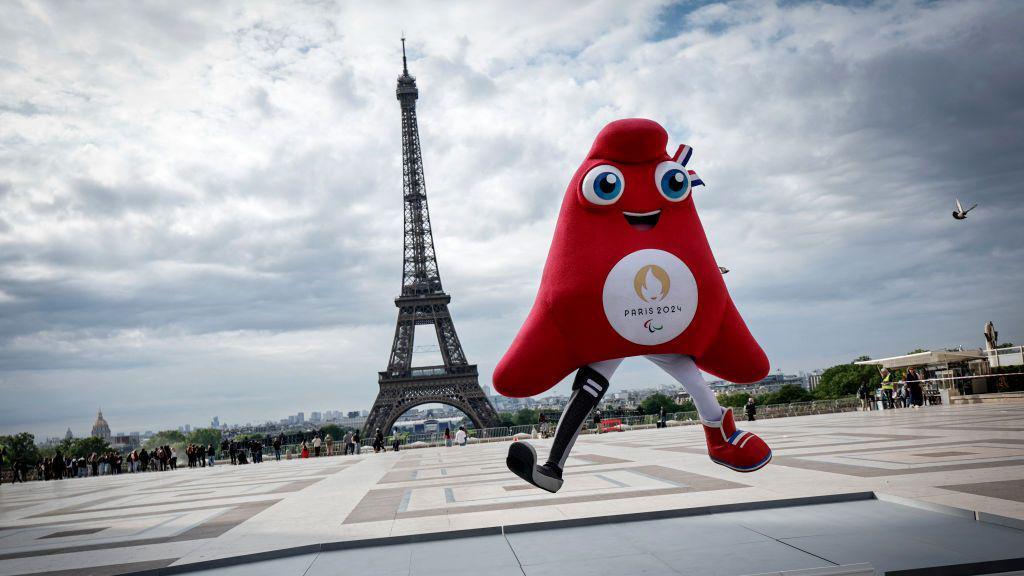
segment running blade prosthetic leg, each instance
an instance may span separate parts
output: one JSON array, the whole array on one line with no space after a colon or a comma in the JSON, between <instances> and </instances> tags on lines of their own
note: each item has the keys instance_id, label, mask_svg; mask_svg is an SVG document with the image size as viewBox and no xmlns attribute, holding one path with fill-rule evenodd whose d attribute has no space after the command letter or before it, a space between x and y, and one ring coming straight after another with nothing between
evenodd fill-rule
<instances>
[{"instance_id":1,"label":"running blade prosthetic leg","mask_svg":"<svg viewBox=\"0 0 1024 576\"><path fill-rule=\"evenodd\" d=\"M736 428L731 408L724 408L720 422L707 422L702 419L709 455L714 462L739 472L753 472L768 464L772 457L772 452L769 446L757 435Z\"/></svg>"},{"instance_id":2,"label":"running blade prosthetic leg","mask_svg":"<svg viewBox=\"0 0 1024 576\"><path fill-rule=\"evenodd\" d=\"M513 442L509 449L506 464L511 471L531 484L553 493L558 491L563 484L562 473L564 465L580 431L590 413L600 402L608 388L608 379L587 365L578 370L574 381L572 394L560 418L547 462L542 465L537 465L537 456L534 447L525 442Z\"/></svg>"}]
</instances>

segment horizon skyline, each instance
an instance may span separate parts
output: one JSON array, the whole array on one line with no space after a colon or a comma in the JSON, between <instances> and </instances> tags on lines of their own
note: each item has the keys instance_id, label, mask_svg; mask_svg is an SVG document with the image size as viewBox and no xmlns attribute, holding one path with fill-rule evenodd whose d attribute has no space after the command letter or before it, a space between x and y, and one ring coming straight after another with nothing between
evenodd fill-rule
<instances>
[{"instance_id":1,"label":"horizon skyline","mask_svg":"<svg viewBox=\"0 0 1024 576\"><path fill-rule=\"evenodd\" d=\"M693 145L692 166L706 183L692 195L732 298L771 362L771 373L819 370L865 355L884 358L913 349L984 345L983 324L993 319L1006 341L1023 341L1024 314L1013 295L1024 292L1024 207L1018 158L1024 145L1024 60L1004 57L1024 47L1014 23L1024 19L1024 5L1010 1L869 2L850 6L825 2L678 2L650 0L626 6L595 0L584 4L403 6L401 22L377 7L342 3L133 6L118 9L54 2L0 7L0 395L0 433L75 429L83 405L110 406L126 428L159 430L208 411L227 421L251 421L272 410L294 413L313 403L370 407L393 339L402 268L401 119L393 81L402 69L401 28L408 32L408 67L419 83L418 117L437 257L463 347L484 386L532 305L566 185L601 126L620 117L653 117L670 132L669 146ZM613 389L643 388L670 379L641 359L626 360L611 384ZM955 198L978 206L963 222L951 218ZM544 394L565 394L567 380Z\"/></svg>"},{"instance_id":2,"label":"horizon skyline","mask_svg":"<svg viewBox=\"0 0 1024 576\"><path fill-rule=\"evenodd\" d=\"M179 430L190 425L192 430L204 428L230 429L235 427L256 426L267 424L279 424L290 417L299 413L308 414L319 412L335 411L345 413L353 411L366 412L369 406L354 410L332 409L316 410L302 409L283 418L269 419L252 418L245 422L237 422L221 421L219 427L211 426L214 418L220 418L219 413L209 417L209 424L197 424L189 422L166 427L130 429L126 431L120 430L112 432L112 436L121 435L156 433L169 430ZM635 386L609 390L609 396L622 392L666 388L683 388L680 384L669 377L665 377L666 384L657 385ZM553 389L531 398L541 399L553 396L566 397L565 391ZM30 430L23 430L19 432L29 432L35 434L37 443L62 436L65 434L52 435L48 433L41 435ZM802 376L826 370L828 367L805 370L799 370L794 373L783 373L787 376ZM712 386L723 383L730 385L744 386L718 379L711 379L708 383ZM72 426L68 425L64 431L70 430L76 438L90 436L87 434L83 435L75 434ZM485 384L484 391L488 398L501 395L495 393L487 394L490 386ZM426 404L417 406L409 410L421 410L434 404ZM308 424L313 423L312 419L306 418L303 423ZM0 435L16 433L0 431ZM102 414L102 407L98 407L97 412ZM770 376L778 371L773 371ZM753 382L750 386L757 384Z\"/></svg>"}]
</instances>

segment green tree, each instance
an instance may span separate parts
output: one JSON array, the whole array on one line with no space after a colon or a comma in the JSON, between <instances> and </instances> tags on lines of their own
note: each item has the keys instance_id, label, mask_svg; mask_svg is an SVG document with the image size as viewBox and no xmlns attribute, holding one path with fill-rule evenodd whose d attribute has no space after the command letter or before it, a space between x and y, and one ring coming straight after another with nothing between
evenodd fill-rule
<instances>
[{"instance_id":1,"label":"green tree","mask_svg":"<svg viewBox=\"0 0 1024 576\"><path fill-rule=\"evenodd\" d=\"M812 395L802 387L794 384L786 384L777 391L772 393L765 394L758 398L758 404L768 405L773 404L785 404L801 402L806 402L814 399Z\"/></svg>"},{"instance_id":2,"label":"green tree","mask_svg":"<svg viewBox=\"0 0 1024 576\"><path fill-rule=\"evenodd\" d=\"M538 421L539 417L536 410L524 408L516 412L514 420L517 426L536 424Z\"/></svg>"},{"instance_id":3,"label":"green tree","mask_svg":"<svg viewBox=\"0 0 1024 576\"><path fill-rule=\"evenodd\" d=\"M4 459L4 464L9 466L14 460L19 459L29 465L34 464L39 461L40 455L39 450L35 443L34 434L23 432L10 436L0 436L0 445L7 449L7 453Z\"/></svg>"},{"instance_id":4,"label":"green tree","mask_svg":"<svg viewBox=\"0 0 1024 576\"><path fill-rule=\"evenodd\" d=\"M656 393L646 398L639 404L643 414L648 414L653 415L660 414L660 411L663 407L667 412L672 413L682 411L679 406L668 396L660 393Z\"/></svg>"},{"instance_id":5,"label":"green tree","mask_svg":"<svg viewBox=\"0 0 1024 576\"><path fill-rule=\"evenodd\" d=\"M112 450L108 442L102 438L94 437L88 437L84 438L72 438L63 440L58 447L64 456L72 456L78 458L83 457L87 457L94 453L98 454Z\"/></svg>"},{"instance_id":6,"label":"green tree","mask_svg":"<svg viewBox=\"0 0 1024 576\"><path fill-rule=\"evenodd\" d=\"M337 441L339 440L343 440L348 429L332 423L333 424L326 424L319 429L325 436L329 434L333 440Z\"/></svg>"},{"instance_id":7,"label":"green tree","mask_svg":"<svg viewBox=\"0 0 1024 576\"><path fill-rule=\"evenodd\" d=\"M736 408L745 406L751 394L744 392L736 392L732 393L722 394L718 396L719 405L726 407L731 407Z\"/></svg>"},{"instance_id":8,"label":"green tree","mask_svg":"<svg viewBox=\"0 0 1024 576\"><path fill-rule=\"evenodd\" d=\"M695 412L696 410L695 404L691 401L688 400L681 403L677 404L677 412Z\"/></svg>"},{"instance_id":9,"label":"green tree","mask_svg":"<svg viewBox=\"0 0 1024 576\"><path fill-rule=\"evenodd\" d=\"M928 350L921 348L917 348L907 353L908 355L921 353L928 352Z\"/></svg>"},{"instance_id":10,"label":"green tree","mask_svg":"<svg viewBox=\"0 0 1024 576\"><path fill-rule=\"evenodd\" d=\"M145 443L146 448L151 449L166 445L171 446L179 446L187 442L186 436L182 433L176 430L166 430L157 433L148 439Z\"/></svg>"},{"instance_id":11,"label":"green tree","mask_svg":"<svg viewBox=\"0 0 1024 576\"><path fill-rule=\"evenodd\" d=\"M187 437L187 442L193 444L205 446L208 445L219 446L222 435L220 430L215 428L200 428L192 431Z\"/></svg>"},{"instance_id":12,"label":"green tree","mask_svg":"<svg viewBox=\"0 0 1024 576\"><path fill-rule=\"evenodd\" d=\"M859 365L850 363L834 366L826 370L822 374L819 385L814 389L814 397L821 399L833 399L856 394L861 384L866 384L869 388L873 389L880 385L881 377L875 365Z\"/></svg>"}]
</instances>

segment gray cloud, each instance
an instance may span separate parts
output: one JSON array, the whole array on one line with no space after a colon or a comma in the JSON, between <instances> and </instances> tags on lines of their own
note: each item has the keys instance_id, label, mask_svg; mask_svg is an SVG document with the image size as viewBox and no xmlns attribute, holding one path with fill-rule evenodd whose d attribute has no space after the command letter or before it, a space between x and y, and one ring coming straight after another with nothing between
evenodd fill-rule
<instances>
[{"instance_id":1,"label":"gray cloud","mask_svg":"<svg viewBox=\"0 0 1024 576\"><path fill-rule=\"evenodd\" d=\"M776 367L791 371L927 346L979 345L982 323L993 318L1006 338L1018 341L1023 317L1014 299L1024 290L1021 156L1024 119L1024 42L1018 32L1024 10L1015 2L761 3L595 2L580 4L520 3L513 9L485 5L403 6L412 73L420 80L419 118L438 258L462 341L486 381L532 302L564 187L602 125L621 116L647 116L663 122L676 142L694 145L694 165L708 184L694 193L702 219L734 298ZM98 404L116 428L155 429L188 422L261 420L300 410L364 408L372 401L392 337L401 255L400 119L393 84L400 69L399 24L370 5L120 6L94 3L10 5L0 10L0 101L0 394L23 400L0 408L0 431L86 432ZM663 381L661 374L636 361L626 364L615 386L640 386ZM949 218L955 196L979 206L964 223Z\"/></svg>"}]
</instances>

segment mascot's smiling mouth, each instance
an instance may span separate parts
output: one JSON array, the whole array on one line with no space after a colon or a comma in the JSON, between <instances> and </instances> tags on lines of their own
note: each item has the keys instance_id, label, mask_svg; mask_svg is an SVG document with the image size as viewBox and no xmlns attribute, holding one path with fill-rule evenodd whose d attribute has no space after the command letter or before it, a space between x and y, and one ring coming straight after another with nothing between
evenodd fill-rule
<instances>
[{"instance_id":1,"label":"mascot's smiling mouth","mask_svg":"<svg viewBox=\"0 0 1024 576\"><path fill-rule=\"evenodd\" d=\"M654 210L654 211L643 213L623 212L624 217L633 228L642 231L646 231L654 228L660 217L661 210Z\"/></svg>"}]
</instances>

